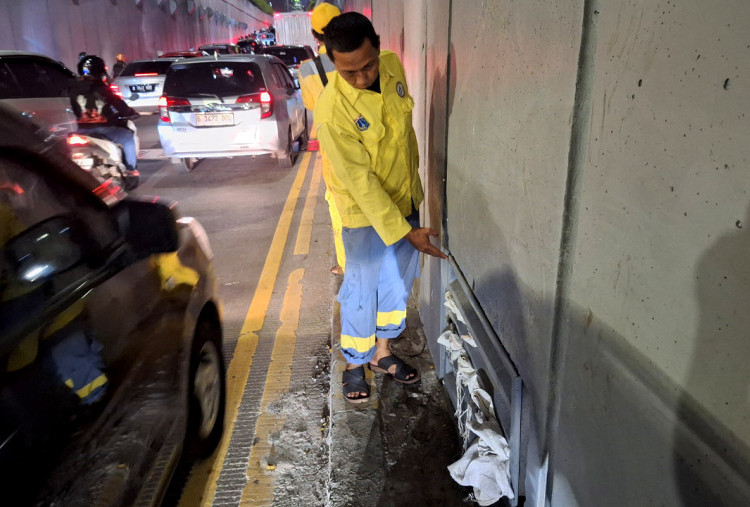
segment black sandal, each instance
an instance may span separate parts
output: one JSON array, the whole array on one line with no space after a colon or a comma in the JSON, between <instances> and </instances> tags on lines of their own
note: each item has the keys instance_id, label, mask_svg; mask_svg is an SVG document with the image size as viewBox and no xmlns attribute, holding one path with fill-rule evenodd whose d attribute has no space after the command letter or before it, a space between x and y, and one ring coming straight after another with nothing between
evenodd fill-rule
<instances>
[{"instance_id":1,"label":"black sandal","mask_svg":"<svg viewBox=\"0 0 750 507\"><path fill-rule=\"evenodd\" d=\"M357 368L346 370L345 369L342 375L342 382L344 397L349 403L362 403L366 401L370 398L370 393L369 386L365 380L365 372L363 366L359 365ZM353 393L361 393L363 392L367 393L366 395L358 394L354 397L348 396Z\"/></svg>"},{"instance_id":2,"label":"black sandal","mask_svg":"<svg viewBox=\"0 0 750 507\"><path fill-rule=\"evenodd\" d=\"M368 367L373 371L386 374L396 381L405 384L411 384L419 381L421 377L418 370L403 362L401 359L394 355L389 355L379 360L376 366L368 362ZM391 374L388 369L395 364L396 366L395 373ZM413 373L414 377L409 378Z\"/></svg>"}]
</instances>

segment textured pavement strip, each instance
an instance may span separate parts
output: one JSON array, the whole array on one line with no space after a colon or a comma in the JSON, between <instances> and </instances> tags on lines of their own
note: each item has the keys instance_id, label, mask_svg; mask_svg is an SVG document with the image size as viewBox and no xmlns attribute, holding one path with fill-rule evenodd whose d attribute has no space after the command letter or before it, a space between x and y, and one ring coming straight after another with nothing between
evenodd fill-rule
<instances>
[{"instance_id":1,"label":"textured pavement strip","mask_svg":"<svg viewBox=\"0 0 750 507\"><path fill-rule=\"evenodd\" d=\"M275 341L275 334L280 324L279 319L281 300L285 291L290 270L286 267L289 263L292 241L296 236L303 197L309 188L310 174L307 174L300 194L296 199L294 215L284 249L280 268L267 310L263 327L258 333L258 344L252 360L252 365L238 411L236 421L227 452L216 486L216 491L211 505L240 505L244 489L248 483L248 474L249 460L256 437L258 419L260 415L260 404L267 385L267 378ZM312 173L308 168L314 164L315 157L310 157L307 173Z\"/></svg>"},{"instance_id":2,"label":"textured pavement strip","mask_svg":"<svg viewBox=\"0 0 750 507\"><path fill-rule=\"evenodd\" d=\"M220 475L212 505L272 505L268 499L253 501L253 495L264 489L272 488L276 478L282 476L266 469L268 440L277 439L283 420L258 411L264 391L274 380L268 377L273 349L276 339L274 335L280 323L279 317L289 275L301 265L309 269L304 269L302 304L293 360L283 361L291 366L290 391L295 397L300 392L306 393L310 379L320 375L316 352L328 353L330 325L330 297L333 282L328 271L331 260L332 248L329 220L321 192L310 192L308 180L305 187L309 196L313 193L314 229L309 255L292 256L290 251L299 219L295 219L285 246L283 259L267 314L264 327L259 334L259 341L223 468ZM314 397L321 413L326 405L327 385L321 383ZM312 213L299 206L305 194L304 188L298 199L295 217L306 214L312 219ZM311 426L320 434L319 423L316 416ZM259 454L248 463L249 458L253 453L253 446L257 446ZM321 186L320 179L313 173L309 178ZM291 489L295 490L312 485L297 484ZM303 474L298 481L311 474ZM269 495L266 490L260 497ZM243 488L247 492L243 499ZM248 484L248 474L252 480ZM299 235L305 235L300 229Z\"/></svg>"},{"instance_id":3,"label":"textured pavement strip","mask_svg":"<svg viewBox=\"0 0 750 507\"><path fill-rule=\"evenodd\" d=\"M232 484L239 476L245 484L248 451L237 456L230 449L231 444L242 447L251 443L258 413L257 402L254 409L247 404L254 400L260 400L265 382L266 368L258 368L253 360L269 363L274 336L262 331L273 328L270 318L266 324L266 316L274 313L272 302L274 291L296 213L298 203L308 172L310 154L305 154L294 176L294 180L281 213L262 271L236 342L232 356L227 368L227 401L225 434L221 444L213 456L193 466L179 502L180 507L214 505L220 480ZM234 493L225 487L218 496L217 502L237 505L241 487L238 483L239 491ZM229 467L224 470L225 461Z\"/></svg>"}]
</instances>

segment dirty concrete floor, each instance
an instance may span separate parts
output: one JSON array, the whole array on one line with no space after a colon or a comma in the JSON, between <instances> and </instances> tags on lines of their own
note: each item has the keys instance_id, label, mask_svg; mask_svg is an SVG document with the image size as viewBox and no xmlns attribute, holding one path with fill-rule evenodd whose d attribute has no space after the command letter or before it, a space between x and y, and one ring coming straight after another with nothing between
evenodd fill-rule
<instances>
[{"instance_id":1,"label":"dirty concrete floor","mask_svg":"<svg viewBox=\"0 0 750 507\"><path fill-rule=\"evenodd\" d=\"M331 418L330 437L331 471L329 506L443 506L466 505L471 489L458 486L450 476L446 467L461 456L462 451L453 416L453 408L444 387L437 377L416 310L410 306L407 318L407 330L391 344L394 353L421 371L421 381L411 385L403 385L383 375L366 370L372 398L369 402L357 405L350 404L344 399L341 389L341 374L345 364L335 343L331 355ZM338 335L338 312L334 306L333 337Z\"/></svg>"}]
</instances>

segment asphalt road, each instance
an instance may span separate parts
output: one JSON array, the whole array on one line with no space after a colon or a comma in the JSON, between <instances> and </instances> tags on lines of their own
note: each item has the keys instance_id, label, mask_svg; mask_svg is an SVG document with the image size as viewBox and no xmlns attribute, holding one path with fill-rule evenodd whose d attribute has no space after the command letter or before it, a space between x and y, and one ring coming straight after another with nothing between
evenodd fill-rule
<instances>
[{"instance_id":1,"label":"asphalt road","mask_svg":"<svg viewBox=\"0 0 750 507\"><path fill-rule=\"evenodd\" d=\"M225 359L230 358L254 292L287 196L293 182L301 157L297 161L294 167L285 169L278 167L277 161L269 156L224 158L203 160L190 172L186 172L180 164L173 164L170 159L163 156L156 129L157 115L144 115L136 120L141 147L138 168L141 173L141 183L131 194L139 196L158 196L177 201L180 214L197 218L207 231L215 258L214 263L221 297L224 305Z\"/></svg>"}]
</instances>

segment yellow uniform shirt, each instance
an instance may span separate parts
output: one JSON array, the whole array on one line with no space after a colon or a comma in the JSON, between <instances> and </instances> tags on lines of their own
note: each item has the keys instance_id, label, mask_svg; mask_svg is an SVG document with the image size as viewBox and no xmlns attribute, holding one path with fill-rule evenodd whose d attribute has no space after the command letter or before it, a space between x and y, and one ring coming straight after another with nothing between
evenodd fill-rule
<instances>
[{"instance_id":1,"label":"yellow uniform shirt","mask_svg":"<svg viewBox=\"0 0 750 507\"><path fill-rule=\"evenodd\" d=\"M348 84L338 73L334 73L318 101L315 111L315 120L324 157L330 158L331 171L327 181L341 216L344 227L353 228L372 226L387 246L395 243L410 231L411 227L405 219L424 199L418 171L418 148L412 121L413 100L408 92L403 67L395 53L385 50L380 53L380 93L356 89Z\"/></svg>"}]
</instances>

